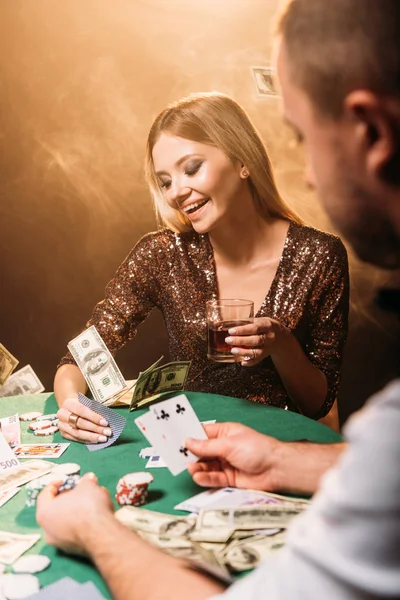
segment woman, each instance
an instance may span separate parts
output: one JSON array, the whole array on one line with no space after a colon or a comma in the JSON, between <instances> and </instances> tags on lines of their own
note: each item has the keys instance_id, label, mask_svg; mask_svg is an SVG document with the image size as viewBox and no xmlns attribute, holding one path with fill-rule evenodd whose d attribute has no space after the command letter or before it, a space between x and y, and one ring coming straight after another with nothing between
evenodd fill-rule
<instances>
[{"instance_id":1,"label":"woman","mask_svg":"<svg viewBox=\"0 0 400 600\"><path fill-rule=\"evenodd\" d=\"M156 119L149 133L146 155L146 176L155 204L156 213L164 228L141 239L122 264L107 287L105 300L96 306L88 326L94 324L113 355L127 341L135 336L136 328L155 306L162 311L166 323L172 360L192 360L185 389L236 396L297 411L313 418L319 418L327 414L336 397L343 349L347 333L348 297L348 268L346 251L338 238L305 226L279 196L264 145L244 111L229 97L216 93L191 95L166 108ZM54 389L59 406L60 431L65 438L82 441L103 441L110 431L100 417L78 403L77 392L86 390L84 379L69 353L61 362L55 378ZM256 318L254 323L230 330L227 340L237 361L226 365L208 361L205 315L206 300L243 297L254 301Z\"/></svg>"}]
</instances>

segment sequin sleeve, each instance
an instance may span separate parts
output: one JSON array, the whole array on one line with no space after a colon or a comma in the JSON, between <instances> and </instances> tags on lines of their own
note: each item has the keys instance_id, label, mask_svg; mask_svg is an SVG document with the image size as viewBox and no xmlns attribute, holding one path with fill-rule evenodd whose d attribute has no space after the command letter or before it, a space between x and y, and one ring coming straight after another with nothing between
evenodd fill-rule
<instances>
[{"instance_id":1,"label":"sequin sleeve","mask_svg":"<svg viewBox=\"0 0 400 600\"><path fill-rule=\"evenodd\" d=\"M331 236L333 247L329 253L329 257L324 266L318 283L313 291L309 314L310 324L308 341L306 347L306 352L311 362L325 374L328 386L327 396L319 412L314 418L319 419L325 416L329 411L336 399L340 380L340 375L344 349L347 337L349 304L349 275L347 253L343 244L338 238Z\"/></svg>"},{"instance_id":2,"label":"sequin sleeve","mask_svg":"<svg viewBox=\"0 0 400 600\"><path fill-rule=\"evenodd\" d=\"M157 258L157 234L148 234L140 240L120 266L112 280L107 285L104 299L95 306L90 320L86 324L86 328L94 324L113 356L126 343L136 336L137 327L148 315L157 302L157 276L155 272ZM68 363L76 364L71 354L67 353L60 362L58 367Z\"/></svg>"}]
</instances>

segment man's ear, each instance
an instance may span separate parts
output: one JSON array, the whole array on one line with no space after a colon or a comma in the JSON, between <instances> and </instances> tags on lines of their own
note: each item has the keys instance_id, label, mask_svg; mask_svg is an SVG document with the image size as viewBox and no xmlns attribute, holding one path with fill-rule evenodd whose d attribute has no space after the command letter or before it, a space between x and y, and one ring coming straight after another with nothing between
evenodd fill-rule
<instances>
[{"instance_id":1,"label":"man's ear","mask_svg":"<svg viewBox=\"0 0 400 600\"><path fill-rule=\"evenodd\" d=\"M365 153L367 169L375 175L386 178L392 172L393 162L397 163L400 150L400 130L398 117L395 113L395 107L390 98L385 98L367 90L357 90L348 94L344 102L345 110L356 124L355 131L360 150ZM396 164L396 171L399 165Z\"/></svg>"}]
</instances>

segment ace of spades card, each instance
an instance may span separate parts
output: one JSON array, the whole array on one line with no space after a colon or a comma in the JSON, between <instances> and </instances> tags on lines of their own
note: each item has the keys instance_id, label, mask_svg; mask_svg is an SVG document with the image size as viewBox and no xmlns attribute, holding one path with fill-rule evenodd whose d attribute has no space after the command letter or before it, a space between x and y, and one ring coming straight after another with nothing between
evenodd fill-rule
<instances>
[{"instance_id":1,"label":"ace of spades card","mask_svg":"<svg viewBox=\"0 0 400 600\"><path fill-rule=\"evenodd\" d=\"M136 424L148 440L155 448L173 475L177 475L186 469L189 463L194 462L199 459L185 447L185 439L189 437L206 440L207 436L188 399L183 394L153 405L145 416L135 419Z\"/></svg>"}]
</instances>

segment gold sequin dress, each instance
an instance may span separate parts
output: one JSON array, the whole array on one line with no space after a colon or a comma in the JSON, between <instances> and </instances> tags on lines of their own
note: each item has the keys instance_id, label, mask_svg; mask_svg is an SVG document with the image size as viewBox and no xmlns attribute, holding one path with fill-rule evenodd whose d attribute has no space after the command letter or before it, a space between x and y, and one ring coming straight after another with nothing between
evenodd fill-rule
<instances>
[{"instance_id":1,"label":"gold sequin dress","mask_svg":"<svg viewBox=\"0 0 400 600\"><path fill-rule=\"evenodd\" d=\"M96 305L87 327L94 324L113 355L129 340L134 338L138 326L148 315L153 308L158 308L163 314L168 334L171 361L192 360L185 389L237 397L297 411L285 389L271 359L267 358L254 367L243 367L238 363L215 363L207 359L207 338L205 312L206 300L218 298L218 290L213 250L207 234L200 235L193 231L180 234L164 229L144 236L132 250L107 286L105 299ZM291 222L278 268L268 293L256 317L272 317L291 329L311 362L325 374L328 382L328 392L325 402L315 418L320 418L327 414L337 395L343 351L347 335L349 292L348 264L346 251L341 241L335 236ZM60 365L75 362L69 353L61 360Z\"/></svg>"}]
</instances>

